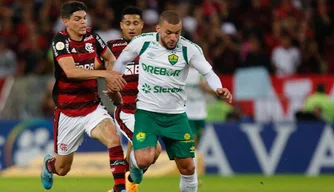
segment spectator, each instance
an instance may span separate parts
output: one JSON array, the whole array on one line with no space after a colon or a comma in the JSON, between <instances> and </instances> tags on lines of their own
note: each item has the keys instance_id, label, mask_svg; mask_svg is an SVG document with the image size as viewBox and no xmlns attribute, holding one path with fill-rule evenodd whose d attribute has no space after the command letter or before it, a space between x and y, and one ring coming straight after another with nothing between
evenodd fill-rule
<instances>
[{"instance_id":1,"label":"spectator","mask_svg":"<svg viewBox=\"0 0 334 192\"><path fill-rule=\"evenodd\" d=\"M272 68L270 62L270 60L266 54L263 50L263 47L260 41L257 37L253 35L253 36L250 37L249 44L249 52L247 56L246 57L245 61L241 62L241 65L238 67L256 67L260 66L266 68L269 73L273 72L272 71Z\"/></svg>"},{"instance_id":2,"label":"spectator","mask_svg":"<svg viewBox=\"0 0 334 192\"><path fill-rule=\"evenodd\" d=\"M6 43L4 39L0 39L0 77L2 78L8 76L15 75L17 70L17 60L16 55L12 50L8 49Z\"/></svg>"},{"instance_id":3,"label":"spectator","mask_svg":"<svg viewBox=\"0 0 334 192\"><path fill-rule=\"evenodd\" d=\"M314 114L322 117L322 119L331 124L334 120L334 103L332 99L326 94L325 89L325 85L323 84L318 84L316 88L316 91L306 99L304 108L306 112L310 112Z\"/></svg>"},{"instance_id":4,"label":"spectator","mask_svg":"<svg viewBox=\"0 0 334 192\"><path fill-rule=\"evenodd\" d=\"M300 62L301 58L300 53L298 49L292 45L292 41L290 36L285 34L282 38L282 45L274 49L273 52L271 60L272 60L272 63L275 68L276 75L281 76L283 76L294 75Z\"/></svg>"}]
</instances>

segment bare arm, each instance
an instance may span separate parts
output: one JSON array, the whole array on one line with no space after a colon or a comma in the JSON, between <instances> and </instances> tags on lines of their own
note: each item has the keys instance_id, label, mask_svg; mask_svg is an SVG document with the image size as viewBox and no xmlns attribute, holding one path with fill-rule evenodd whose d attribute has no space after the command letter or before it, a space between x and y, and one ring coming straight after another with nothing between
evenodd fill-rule
<instances>
[{"instance_id":1,"label":"bare arm","mask_svg":"<svg viewBox=\"0 0 334 192\"><path fill-rule=\"evenodd\" d=\"M69 57L64 57L59 59L58 62L61 67L65 73L67 77L67 78L74 79L86 80L91 79L95 79L99 77L105 78L106 76L107 78L107 72L104 70L88 70L81 68L75 66L75 63L72 56L67 56Z\"/></svg>"},{"instance_id":2,"label":"bare arm","mask_svg":"<svg viewBox=\"0 0 334 192\"><path fill-rule=\"evenodd\" d=\"M116 61L116 58L109 48L104 52L104 55L103 53L102 57L105 61L105 69L112 71L114 65Z\"/></svg>"}]
</instances>

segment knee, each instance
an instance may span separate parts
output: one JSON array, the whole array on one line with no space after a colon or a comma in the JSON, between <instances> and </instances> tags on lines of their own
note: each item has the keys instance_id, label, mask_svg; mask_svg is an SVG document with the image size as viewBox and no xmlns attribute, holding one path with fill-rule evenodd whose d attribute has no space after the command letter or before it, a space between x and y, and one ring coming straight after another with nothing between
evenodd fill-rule
<instances>
[{"instance_id":1,"label":"knee","mask_svg":"<svg viewBox=\"0 0 334 192\"><path fill-rule=\"evenodd\" d=\"M58 175L61 176L66 176L67 174L71 169L71 167L69 166L63 166L59 167L59 169L57 171Z\"/></svg>"},{"instance_id":2,"label":"knee","mask_svg":"<svg viewBox=\"0 0 334 192\"><path fill-rule=\"evenodd\" d=\"M184 164L180 166L179 165L179 170L182 175L193 175L195 172L195 166L192 162L192 164Z\"/></svg>"},{"instance_id":3,"label":"knee","mask_svg":"<svg viewBox=\"0 0 334 192\"><path fill-rule=\"evenodd\" d=\"M154 156L146 154L138 154L140 155L135 155L136 161L139 168L143 169L149 167L152 163L153 165L154 160Z\"/></svg>"}]
</instances>

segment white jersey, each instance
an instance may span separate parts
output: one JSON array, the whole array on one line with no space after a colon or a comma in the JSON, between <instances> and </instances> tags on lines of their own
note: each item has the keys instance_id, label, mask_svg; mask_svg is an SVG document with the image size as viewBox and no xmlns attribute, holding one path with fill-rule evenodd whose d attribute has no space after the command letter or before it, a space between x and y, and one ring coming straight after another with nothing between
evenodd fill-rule
<instances>
[{"instance_id":1,"label":"white jersey","mask_svg":"<svg viewBox=\"0 0 334 192\"><path fill-rule=\"evenodd\" d=\"M205 119L207 115L206 106L206 102L205 93L201 87L200 85L201 79L201 74L195 69L191 67L190 67L188 76L186 82L187 101L186 102L186 112L189 119L196 120L200 120Z\"/></svg>"},{"instance_id":2,"label":"white jersey","mask_svg":"<svg viewBox=\"0 0 334 192\"><path fill-rule=\"evenodd\" d=\"M167 49L159 43L158 33L145 33L134 38L123 51L127 51L140 56L139 63L139 82L138 87L137 108L149 111L163 113L177 114L185 112L186 97L185 84L189 69L189 63L203 75L209 73L212 67L206 60L200 47L183 37L180 38L175 49L171 50Z\"/></svg>"}]
</instances>

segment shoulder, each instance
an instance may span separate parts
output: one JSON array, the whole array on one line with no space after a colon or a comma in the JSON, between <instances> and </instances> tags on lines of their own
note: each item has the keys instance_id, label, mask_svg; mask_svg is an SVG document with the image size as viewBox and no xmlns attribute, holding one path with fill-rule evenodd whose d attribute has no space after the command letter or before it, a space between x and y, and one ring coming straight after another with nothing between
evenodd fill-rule
<instances>
[{"instance_id":1,"label":"shoulder","mask_svg":"<svg viewBox=\"0 0 334 192\"><path fill-rule=\"evenodd\" d=\"M181 36L179 40L181 45L184 47L187 47L188 50L192 52L197 52L195 51L202 53L203 53L201 47L195 43L189 40L182 36Z\"/></svg>"},{"instance_id":2,"label":"shoulder","mask_svg":"<svg viewBox=\"0 0 334 192\"><path fill-rule=\"evenodd\" d=\"M122 44L126 45L128 43L122 38L118 38L120 39L113 39L108 41L107 44L110 45L116 45L120 44L124 45Z\"/></svg>"},{"instance_id":3,"label":"shoulder","mask_svg":"<svg viewBox=\"0 0 334 192\"><path fill-rule=\"evenodd\" d=\"M54 36L53 41L53 42L64 41L67 39L68 35L66 31L64 30L63 30L59 32Z\"/></svg>"},{"instance_id":4,"label":"shoulder","mask_svg":"<svg viewBox=\"0 0 334 192\"><path fill-rule=\"evenodd\" d=\"M156 32L152 32L150 33L143 33L133 38L131 42L134 41L153 41L157 39L157 34Z\"/></svg>"}]
</instances>

